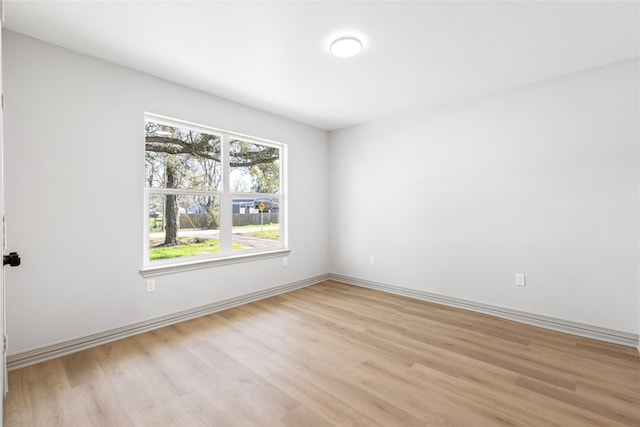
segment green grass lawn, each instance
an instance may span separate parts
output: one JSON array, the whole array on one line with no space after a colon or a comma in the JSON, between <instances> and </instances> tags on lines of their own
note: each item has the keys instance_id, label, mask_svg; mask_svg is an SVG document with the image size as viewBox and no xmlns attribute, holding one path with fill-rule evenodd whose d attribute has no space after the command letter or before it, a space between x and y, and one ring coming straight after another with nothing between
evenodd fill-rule
<instances>
[{"instance_id":1,"label":"green grass lawn","mask_svg":"<svg viewBox=\"0 0 640 427\"><path fill-rule=\"evenodd\" d=\"M183 257L188 257L212 253L216 253L220 251L219 242L218 240L206 240L202 242L195 242L189 243L190 239L180 239L183 244L172 246L151 247L149 251L150 261ZM233 250L241 250L243 245L234 243L232 246Z\"/></svg>"},{"instance_id":2,"label":"green grass lawn","mask_svg":"<svg viewBox=\"0 0 640 427\"><path fill-rule=\"evenodd\" d=\"M162 239L152 239L151 246L149 250L149 255L150 261L183 257L189 257L207 254L216 253L220 252L219 240L210 240L198 241L191 238L182 238L178 240L182 243L175 246L152 246L162 242ZM275 240L279 240L279 229L269 229L261 231L251 232L244 233L245 235L258 238ZM246 249L252 248L244 246L240 243L233 243L232 248L234 251ZM257 226L249 226L254 228Z\"/></svg>"},{"instance_id":3,"label":"green grass lawn","mask_svg":"<svg viewBox=\"0 0 640 427\"><path fill-rule=\"evenodd\" d=\"M248 236L260 238L279 240L279 231L280 230L276 229L274 230L266 230L255 232L251 232L245 234Z\"/></svg>"},{"instance_id":4,"label":"green grass lawn","mask_svg":"<svg viewBox=\"0 0 640 427\"><path fill-rule=\"evenodd\" d=\"M233 226L233 231L242 231L242 229L253 228L260 227L260 224L250 224L252 225L237 226ZM270 227L279 226L279 223L266 223L261 226L265 227Z\"/></svg>"}]
</instances>

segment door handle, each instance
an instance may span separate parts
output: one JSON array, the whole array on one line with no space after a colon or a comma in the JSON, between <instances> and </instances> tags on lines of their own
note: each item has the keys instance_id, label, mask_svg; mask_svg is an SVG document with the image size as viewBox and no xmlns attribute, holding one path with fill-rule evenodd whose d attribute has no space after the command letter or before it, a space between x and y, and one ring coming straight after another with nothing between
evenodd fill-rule
<instances>
[{"instance_id":1,"label":"door handle","mask_svg":"<svg viewBox=\"0 0 640 427\"><path fill-rule=\"evenodd\" d=\"M8 264L12 267L14 267L19 266L21 262L21 258L17 252L12 252L8 255L4 255L3 258L3 266Z\"/></svg>"}]
</instances>

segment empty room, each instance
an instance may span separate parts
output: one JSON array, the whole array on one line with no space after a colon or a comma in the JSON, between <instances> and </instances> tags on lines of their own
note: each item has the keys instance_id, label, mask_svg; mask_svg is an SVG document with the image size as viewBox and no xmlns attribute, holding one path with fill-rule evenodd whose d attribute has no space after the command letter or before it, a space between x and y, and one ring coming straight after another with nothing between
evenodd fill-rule
<instances>
[{"instance_id":1,"label":"empty room","mask_svg":"<svg viewBox=\"0 0 640 427\"><path fill-rule=\"evenodd\" d=\"M25 1L4 0L1 45L0 205L4 271L0 278L0 328L3 336L1 426L640 426L640 1Z\"/></svg>"}]
</instances>

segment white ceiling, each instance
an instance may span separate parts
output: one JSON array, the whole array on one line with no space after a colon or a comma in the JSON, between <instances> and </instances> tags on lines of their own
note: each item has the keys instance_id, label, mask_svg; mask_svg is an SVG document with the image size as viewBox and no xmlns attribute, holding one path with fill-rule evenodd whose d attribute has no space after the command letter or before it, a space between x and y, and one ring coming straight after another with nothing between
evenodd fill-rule
<instances>
[{"instance_id":1,"label":"white ceiling","mask_svg":"<svg viewBox=\"0 0 640 427\"><path fill-rule=\"evenodd\" d=\"M334 130L384 117L438 106L639 56L639 2L587 1L518 2L514 1L389 1L385 2L355 1L279 2L217 1L5 1L5 28L150 74L323 129ZM365 43L362 55L349 59L331 57L328 51L329 41L341 35L356 35Z\"/></svg>"}]
</instances>

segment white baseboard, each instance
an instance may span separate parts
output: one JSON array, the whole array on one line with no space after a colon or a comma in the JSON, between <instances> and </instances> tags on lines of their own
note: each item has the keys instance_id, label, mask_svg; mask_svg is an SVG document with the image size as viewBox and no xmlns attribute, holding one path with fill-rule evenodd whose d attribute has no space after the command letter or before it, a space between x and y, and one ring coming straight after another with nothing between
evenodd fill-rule
<instances>
[{"instance_id":1,"label":"white baseboard","mask_svg":"<svg viewBox=\"0 0 640 427\"><path fill-rule=\"evenodd\" d=\"M171 314L90 335L8 355L7 360L7 370L13 370L111 342L149 331L227 309L295 290L328 280L329 275L325 274L256 292Z\"/></svg>"},{"instance_id":2,"label":"white baseboard","mask_svg":"<svg viewBox=\"0 0 640 427\"><path fill-rule=\"evenodd\" d=\"M8 355L7 360L7 370L13 370L118 340L149 331L220 311L316 284L327 280L331 280L453 307L470 310L553 330L613 343L640 348L640 343L638 335L560 319L523 312L426 292L335 274L325 274L233 298L136 323L90 335Z\"/></svg>"},{"instance_id":3,"label":"white baseboard","mask_svg":"<svg viewBox=\"0 0 640 427\"><path fill-rule=\"evenodd\" d=\"M580 336L627 346L640 348L639 335L571 321L494 306L417 290L400 287L336 274L330 274L329 279L348 284L372 289L448 306L470 310L548 329Z\"/></svg>"}]
</instances>

